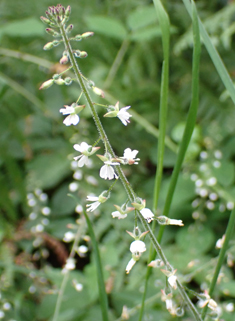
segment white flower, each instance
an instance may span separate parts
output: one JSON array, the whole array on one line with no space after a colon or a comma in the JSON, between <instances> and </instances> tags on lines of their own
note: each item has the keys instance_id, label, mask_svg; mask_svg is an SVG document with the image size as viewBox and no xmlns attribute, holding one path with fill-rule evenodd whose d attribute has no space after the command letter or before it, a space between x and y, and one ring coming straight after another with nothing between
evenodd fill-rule
<instances>
[{"instance_id":1,"label":"white flower","mask_svg":"<svg viewBox=\"0 0 235 321\"><path fill-rule=\"evenodd\" d=\"M92 147L92 146L87 144L86 142L82 142L79 146L79 144L76 144L73 146L75 150L79 151L82 155L81 155L74 157L75 160L79 160L78 163L78 167L82 167L85 165L89 165L89 159L88 157L95 153L100 147Z\"/></svg>"},{"instance_id":2,"label":"white flower","mask_svg":"<svg viewBox=\"0 0 235 321\"><path fill-rule=\"evenodd\" d=\"M107 191L105 191L101 193L98 197L96 196L87 196L87 199L85 200L90 201L94 203L88 204L86 205L87 209L87 212L93 211L98 208L98 206L102 203L106 202L110 195L109 192L107 195Z\"/></svg>"},{"instance_id":3,"label":"white flower","mask_svg":"<svg viewBox=\"0 0 235 321\"><path fill-rule=\"evenodd\" d=\"M128 148L124 150L124 154L121 158L123 162L123 164L130 164L128 165L137 164L139 163L137 162L141 159L137 158L135 160L136 155L138 154L138 150L133 150L133 151L129 148Z\"/></svg>"},{"instance_id":4,"label":"white flower","mask_svg":"<svg viewBox=\"0 0 235 321\"><path fill-rule=\"evenodd\" d=\"M73 232L69 231L65 233L63 239L64 242L71 242L74 238L75 236Z\"/></svg>"},{"instance_id":5,"label":"white flower","mask_svg":"<svg viewBox=\"0 0 235 321\"><path fill-rule=\"evenodd\" d=\"M140 210L140 212L146 221L149 223L154 219L154 215L151 210L147 208L142 208L144 209Z\"/></svg>"},{"instance_id":6,"label":"white flower","mask_svg":"<svg viewBox=\"0 0 235 321\"><path fill-rule=\"evenodd\" d=\"M142 253L146 251L146 247L144 242L139 240L136 240L132 242L130 246L130 250L133 255L137 257L139 257Z\"/></svg>"},{"instance_id":7,"label":"white flower","mask_svg":"<svg viewBox=\"0 0 235 321\"><path fill-rule=\"evenodd\" d=\"M87 196L87 201L90 201L94 203L89 204L85 205L87 206L87 212L88 212L92 211L91 212L98 208L98 207L101 203L99 201L99 197L95 196Z\"/></svg>"},{"instance_id":8,"label":"white flower","mask_svg":"<svg viewBox=\"0 0 235 321\"><path fill-rule=\"evenodd\" d=\"M135 261L132 257L131 259L128 263L126 267L126 274L129 274L130 271L135 264L136 263L136 259Z\"/></svg>"},{"instance_id":9,"label":"white flower","mask_svg":"<svg viewBox=\"0 0 235 321\"><path fill-rule=\"evenodd\" d=\"M123 107L120 111L119 108L119 101L114 105L116 106L109 106L108 108L108 112L103 116L106 117L118 117L125 126L130 122L129 119L129 118L133 116L126 111L126 110L130 108L132 106Z\"/></svg>"},{"instance_id":10,"label":"white flower","mask_svg":"<svg viewBox=\"0 0 235 321\"><path fill-rule=\"evenodd\" d=\"M105 165L102 166L100 170L100 174L99 172L100 177L106 180L107 179L112 180L114 178L118 179L118 175L115 172L112 166L113 165L115 164L110 162L105 162ZM119 165L118 163L115 165Z\"/></svg>"},{"instance_id":11,"label":"white flower","mask_svg":"<svg viewBox=\"0 0 235 321\"><path fill-rule=\"evenodd\" d=\"M123 219L127 217L127 214L122 214L118 211L114 211L116 212L112 212L111 214L113 218Z\"/></svg>"},{"instance_id":12,"label":"white flower","mask_svg":"<svg viewBox=\"0 0 235 321\"><path fill-rule=\"evenodd\" d=\"M129 123L130 123L129 118L133 116L132 115L126 111L126 110L130 108L132 106L126 106L128 107L124 107L120 110L119 111L117 114L117 116L125 126Z\"/></svg>"},{"instance_id":13,"label":"white flower","mask_svg":"<svg viewBox=\"0 0 235 321\"><path fill-rule=\"evenodd\" d=\"M78 124L80 119L78 115L75 112L75 108L70 106L64 106L67 108L61 108L60 111L63 115L70 115L66 117L63 122L66 126L75 125L77 125Z\"/></svg>"},{"instance_id":14,"label":"white flower","mask_svg":"<svg viewBox=\"0 0 235 321\"><path fill-rule=\"evenodd\" d=\"M75 263L75 259L73 258L68 258L66 261L66 263L64 267L64 270L70 270L74 270L76 266ZM67 271L63 271L65 272Z\"/></svg>"},{"instance_id":15,"label":"white flower","mask_svg":"<svg viewBox=\"0 0 235 321\"><path fill-rule=\"evenodd\" d=\"M173 225L184 226L183 222L181 221L183 220L171 219L165 216L158 216L160 217L156 217L157 222L161 225Z\"/></svg>"},{"instance_id":16,"label":"white flower","mask_svg":"<svg viewBox=\"0 0 235 321\"><path fill-rule=\"evenodd\" d=\"M168 282L173 289L176 289L177 287L177 282L176 284L177 278L175 275L172 275L168 277Z\"/></svg>"}]
</instances>

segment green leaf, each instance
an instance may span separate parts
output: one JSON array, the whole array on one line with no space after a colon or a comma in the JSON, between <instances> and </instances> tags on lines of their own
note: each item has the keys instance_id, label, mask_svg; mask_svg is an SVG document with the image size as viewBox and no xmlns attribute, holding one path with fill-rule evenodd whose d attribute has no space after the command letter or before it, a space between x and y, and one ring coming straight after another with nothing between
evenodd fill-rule
<instances>
[{"instance_id":1,"label":"green leaf","mask_svg":"<svg viewBox=\"0 0 235 321\"><path fill-rule=\"evenodd\" d=\"M226 187L226 186L230 186L234 181L235 176L234 165L233 163L226 161L222 161L221 164L222 165L218 168L214 168L213 166L212 172L215 176L220 184Z\"/></svg>"},{"instance_id":2,"label":"green leaf","mask_svg":"<svg viewBox=\"0 0 235 321\"><path fill-rule=\"evenodd\" d=\"M94 16L89 16L85 18L88 28L91 30L109 37L112 37L120 40L124 40L127 36L127 32L123 24L118 20L114 18L104 16L92 15Z\"/></svg>"},{"instance_id":3,"label":"green leaf","mask_svg":"<svg viewBox=\"0 0 235 321\"><path fill-rule=\"evenodd\" d=\"M149 5L151 6L139 7L135 10L131 12L127 18L127 24L130 29L134 30L142 28L148 26L153 23L155 23L157 22L157 18L154 6L153 5Z\"/></svg>"},{"instance_id":4,"label":"green leaf","mask_svg":"<svg viewBox=\"0 0 235 321\"><path fill-rule=\"evenodd\" d=\"M43 189L50 188L54 186L64 178L70 171L70 164L69 160L65 158L66 152L64 153L59 153L40 155L34 159L28 164L27 169L29 172L31 170L30 177L34 182L39 187Z\"/></svg>"},{"instance_id":5,"label":"green leaf","mask_svg":"<svg viewBox=\"0 0 235 321\"><path fill-rule=\"evenodd\" d=\"M176 241L180 248L195 255L196 258L200 253L205 253L213 246L215 239L213 232L210 229L203 225L191 225L187 228L184 228L179 231L176 236Z\"/></svg>"},{"instance_id":6,"label":"green leaf","mask_svg":"<svg viewBox=\"0 0 235 321\"><path fill-rule=\"evenodd\" d=\"M53 214L60 215L68 215L74 212L74 211L76 204L74 200L66 194L70 193L69 192L68 185L67 183L55 191L57 192L53 195L52 202L52 210Z\"/></svg>"},{"instance_id":7,"label":"green leaf","mask_svg":"<svg viewBox=\"0 0 235 321\"><path fill-rule=\"evenodd\" d=\"M0 27L0 37L5 34L5 35L17 37L41 36L44 34L44 29L43 24L37 19L32 17L26 19L13 21L5 24Z\"/></svg>"}]
</instances>

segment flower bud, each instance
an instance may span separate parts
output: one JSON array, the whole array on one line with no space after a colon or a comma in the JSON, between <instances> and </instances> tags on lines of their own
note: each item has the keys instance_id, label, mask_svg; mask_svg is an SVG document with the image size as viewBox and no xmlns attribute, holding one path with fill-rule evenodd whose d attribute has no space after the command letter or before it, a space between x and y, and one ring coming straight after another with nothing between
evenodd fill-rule
<instances>
[{"instance_id":1,"label":"flower bud","mask_svg":"<svg viewBox=\"0 0 235 321\"><path fill-rule=\"evenodd\" d=\"M68 55L64 55L60 60L60 64L67 64L69 60L67 56Z\"/></svg>"},{"instance_id":2,"label":"flower bud","mask_svg":"<svg viewBox=\"0 0 235 321\"><path fill-rule=\"evenodd\" d=\"M86 32L84 33L80 36L84 39L85 39L94 35L94 32Z\"/></svg>"},{"instance_id":3,"label":"flower bud","mask_svg":"<svg viewBox=\"0 0 235 321\"><path fill-rule=\"evenodd\" d=\"M72 7L68 6L65 11L65 15L64 13L65 17L69 18L71 12L71 8Z\"/></svg>"},{"instance_id":4,"label":"flower bud","mask_svg":"<svg viewBox=\"0 0 235 321\"><path fill-rule=\"evenodd\" d=\"M88 56L87 52L83 51L81 51L79 57L80 58L86 58Z\"/></svg>"},{"instance_id":5,"label":"flower bud","mask_svg":"<svg viewBox=\"0 0 235 321\"><path fill-rule=\"evenodd\" d=\"M55 40L52 42L54 47L59 45L61 41Z\"/></svg>"},{"instance_id":6,"label":"flower bud","mask_svg":"<svg viewBox=\"0 0 235 321\"><path fill-rule=\"evenodd\" d=\"M73 26L71 23L66 29L66 33L68 34L72 31L73 27Z\"/></svg>"},{"instance_id":7,"label":"flower bud","mask_svg":"<svg viewBox=\"0 0 235 321\"><path fill-rule=\"evenodd\" d=\"M72 79L69 77L67 77L63 80L65 81L65 85L70 85L72 83Z\"/></svg>"},{"instance_id":8,"label":"flower bud","mask_svg":"<svg viewBox=\"0 0 235 321\"><path fill-rule=\"evenodd\" d=\"M65 81L61 78L58 79L53 81L58 85L61 85L65 84Z\"/></svg>"},{"instance_id":9,"label":"flower bud","mask_svg":"<svg viewBox=\"0 0 235 321\"><path fill-rule=\"evenodd\" d=\"M50 20L42 16L40 18L42 22L46 24L50 24Z\"/></svg>"},{"instance_id":10,"label":"flower bud","mask_svg":"<svg viewBox=\"0 0 235 321\"><path fill-rule=\"evenodd\" d=\"M50 79L48 80L41 85L39 89L39 90L44 89L46 89L53 85L54 81L53 79Z\"/></svg>"},{"instance_id":11,"label":"flower bud","mask_svg":"<svg viewBox=\"0 0 235 321\"><path fill-rule=\"evenodd\" d=\"M52 49L54 45L53 46L53 42L48 42L45 46L44 44L43 50L48 50Z\"/></svg>"},{"instance_id":12,"label":"flower bud","mask_svg":"<svg viewBox=\"0 0 235 321\"><path fill-rule=\"evenodd\" d=\"M105 94L104 93L100 88L96 87L93 86L92 89L95 94L103 98L105 97Z\"/></svg>"},{"instance_id":13,"label":"flower bud","mask_svg":"<svg viewBox=\"0 0 235 321\"><path fill-rule=\"evenodd\" d=\"M54 30L50 28L46 28L46 32L54 37L56 37L60 35L59 33Z\"/></svg>"},{"instance_id":14,"label":"flower bud","mask_svg":"<svg viewBox=\"0 0 235 321\"><path fill-rule=\"evenodd\" d=\"M53 77L54 80L56 80L60 78L60 75L58 74L54 74Z\"/></svg>"}]
</instances>

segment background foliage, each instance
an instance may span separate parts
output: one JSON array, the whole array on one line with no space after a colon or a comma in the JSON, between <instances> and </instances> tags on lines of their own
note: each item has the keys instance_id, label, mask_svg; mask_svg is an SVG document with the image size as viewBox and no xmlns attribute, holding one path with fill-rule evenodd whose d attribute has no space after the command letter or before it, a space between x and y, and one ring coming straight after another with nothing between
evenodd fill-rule
<instances>
[{"instance_id":1,"label":"background foliage","mask_svg":"<svg viewBox=\"0 0 235 321\"><path fill-rule=\"evenodd\" d=\"M40 84L64 67L58 64L62 52L60 45L51 51L42 51L44 44L51 40L39 18L52 3L48 1L24 1L2 0L0 4L1 25L0 30L1 47L0 90L1 107L0 112L0 214L0 269L1 273L0 292L0 310L4 312L3 320L51 320L58 292L62 279L61 269L71 248L70 244L63 242L64 234L71 228L80 228L79 246L86 245L89 250L85 255L76 250L77 269L70 274L64 296L59 320L101 320L94 260L86 225L80 209L67 195L71 188L71 183L76 182L78 188L75 193L83 207L86 196L90 193L98 193L107 188L106 182L98 180L99 159L95 160L91 168L81 172L71 165L73 154L73 144L85 141L92 144L98 137L88 110L84 109L79 125L75 128L63 126L59 109L65 104L71 104L78 96L77 86L54 86L46 91L38 91ZM105 91L108 103L114 104L118 99L123 106L131 105L133 112L131 124L124 131L122 124L114 119L102 119L117 155L121 155L125 148L138 149L141 160L139 166L128 168L126 173L136 191L151 204L156 166L156 139L158 122L162 50L160 30L153 5L150 1L72 1L62 4L72 6L72 13L70 22L74 24L74 34L94 30L95 36L79 44L79 48L88 52L89 56L80 63L83 74ZM165 252L184 280L190 282L189 287L200 293L206 288L212 274L218 252L214 243L224 234L235 194L234 175L234 129L235 109L203 45L200 72L200 100L197 122L171 208L170 217L183 219L185 228L167 227L163 241ZM129 259L130 238L124 231L133 229L133 217L119 222L112 219L113 203L120 204L125 200L124 192L117 183L111 198L96 214L91 216L96 237L99 243L105 275L106 289L109 294L110 317L112 321L120 316L123 305L133 309L132 320L137 320L137 306L140 302L146 268L147 252L127 277L124 268ZM191 96L192 31L190 20L182 1L167 1L165 5L171 21L171 41L169 107L167 130L168 141L164 163L164 175L159 204L159 211L163 208L172 169L175 162L177 146L181 139ZM231 76L234 77L234 47L233 43L235 3L225 1L213 1L209 3L205 0L196 2L199 13ZM223 268L214 296L221 306L223 320L234 319L234 311L230 311L235 295L234 270L234 249L231 243L228 263ZM151 275L145 319L171 320L172 316L166 310L160 298L160 290L164 285L164 279L158 270ZM82 291L75 291L77 282L83 286ZM216 177L217 184L211 184L211 177ZM146 126L142 117L149 122ZM8 310L6 303L12 305Z\"/></svg>"}]
</instances>

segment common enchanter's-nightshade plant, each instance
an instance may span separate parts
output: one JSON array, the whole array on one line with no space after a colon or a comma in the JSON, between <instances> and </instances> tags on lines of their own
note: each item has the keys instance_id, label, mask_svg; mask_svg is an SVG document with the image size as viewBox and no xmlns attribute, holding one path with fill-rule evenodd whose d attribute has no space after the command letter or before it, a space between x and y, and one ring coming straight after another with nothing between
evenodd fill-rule
<instances>
[{"instance_id":1,"label":"common enchanter's-nightshade plant","mask_svg":"<svg viewBox=\"0 0 235 321\"><path fill-rule=\"evenodd\" d=\"M55 75L40 86L40 90L49 88L53 85L70 85L76 82L80 90L77 101L69 106L65 106L59 110L62 114L67 116L62 122L67 126L79 124L80 119L78 114L85 106L89 108L99 135L99 141L103 141L104 151L103 155L97 155L104 164L101 168L99 173L100 177L106 180L110 180L115 179L107 191L102 192L99 196L87 196L87 201L92 203L87 204L87 212L95 211L99 206L100 208L107 199L112 197L111 192L115 184L121 182L126 192L128 200L120 207L116 207L117 211L112 213L113 218L124 219L128 213L133 212L133 217L134 233L128 233L135 239L130 246L132 257L126 267L126 273L129 273L141 256L146 250L145 242L139 239L148 234L164 269L164 274L168 275L168 282L173 290L179 289L185 305L187 305L196 320L201 320L200 316L177 277L173 268L167 259L149 224L155 219L154 213L148 208L146 208L146 202L137 196L122 170L122 166L137 164L140 159L135 157L139 151L126 148L122 157L116 156L96 110L96 106L101 105L92 101L90 94L92 92L104 99L105 95L102 89L96 87L93 81L86 78L82 73L78 65L78 60L86 58L89 55L85 51L72 47L72 43L80 41L91 37L94 33L89 31L82 34L78 34L74 36L70 36L73 26L68 23L71 10L70 5L65 9L62 5L58 5L47 8L46 17L41 17L41 20L50 27L45 30L56 39L49 42L44 46L44 50L49 50L61 44L64 44L64 49L60 60L60 64L64 65L68 64L68 68L61 73ZM117 117L126 127L130 122L131 115L128 111L130 106L120 108L118 102L114 105L102 105L107 111L104 117ZM88 157L96 152L99 147L94 147L85 142L74 144L74 149L82 154L74 158L78 161L79 168L88 164ZM75 268L75 262L73 258L69 257L64 268L66 274L71 270ZM165 300L168 310L171 311L171 296L166 296ZM73 80L69 77L64 77L64 73L73 70L75 77ZM162 224L170 224L168 219L156 218ZM139 220L142 224L145 232L141 233L138 224ZM80 105L81 98L85 98L86 103ZM133 208L126 207L128 202L132 204ZM110 212L101 214L110 216ZM177 225L183 225L180 220Z\"/></svg>"}]
</instances>

